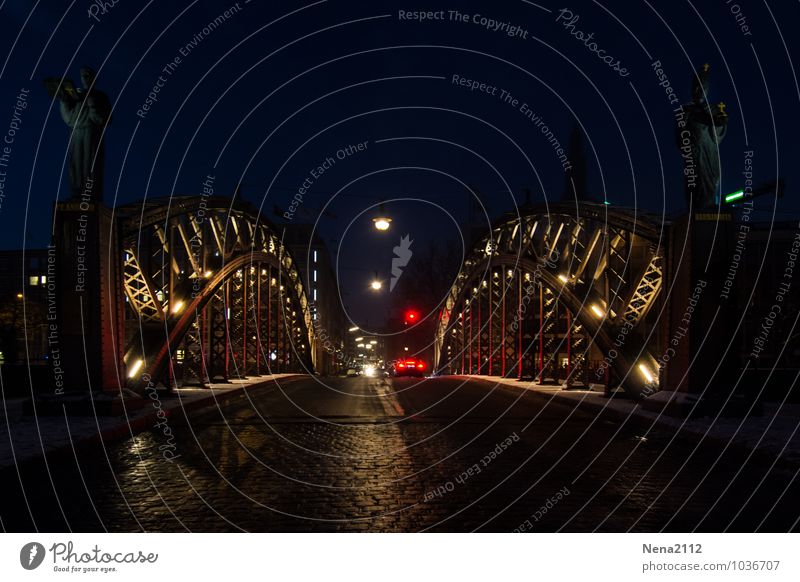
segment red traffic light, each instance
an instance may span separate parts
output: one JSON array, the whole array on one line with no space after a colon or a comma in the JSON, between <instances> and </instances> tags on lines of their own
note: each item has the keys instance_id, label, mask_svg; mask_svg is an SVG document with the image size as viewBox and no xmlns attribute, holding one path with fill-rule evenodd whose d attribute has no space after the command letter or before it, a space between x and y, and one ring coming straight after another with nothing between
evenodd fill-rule
<instances>
[{"instance_id":1,"label":"red traffic light","mask_svg":"<svg viewBox=\"0 0 800 582\"><path fill-rule=\"evenodd\" d=\"M414 310L406 310L404 318L406 324L411 323L416 323L419 319L419 313Z\"/></svg>"}]
</instances>

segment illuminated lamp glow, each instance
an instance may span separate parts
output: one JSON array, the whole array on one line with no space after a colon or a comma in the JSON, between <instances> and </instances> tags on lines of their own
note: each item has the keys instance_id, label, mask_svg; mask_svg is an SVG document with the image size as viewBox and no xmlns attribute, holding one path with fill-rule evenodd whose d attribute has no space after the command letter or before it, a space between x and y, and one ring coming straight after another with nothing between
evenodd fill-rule
<instances>
[{"instance_id":1,"label":"illuminated lamp glow","mask_svg":"<svg viewBox=\"0 0 800 582\"><path fill-rule=\"evenodd\" d=\"M138 359L132 366L129 372L128 377L131 378L135 377L138 372L141 368L143 364L143 360L142 359Z\"/></svg>"},{"instance_id":2,"label":"illuminated lamp glow","mask_svg":"<svg viewBox=\"0 0 800 582\"><path fill-rule=\"evenodd\" d=\"M638 365L639 370L648 383L654 383L654 378L647 366L643 362Z\"/></svg>"},{"instance_id":3,"label":"illuminated lamp glow","mask_svg":"<svg viewBox=\"0 0 800 582\"><path fill-rule=\"evenodd\" d=\"M595 304L591 304L590 308L594 314L598 317L602 318L604 316L604 312Z\"/></svg>"},{"instance_id":4,"label":"illuminated lamp glow","mask_svg":"<svg viewBox=\"0 0 800 582\"><path fill-rule=\"evenodd\" d=\"M389 229L392 219L387 217L375 217L373 221L375 228L380 231L385 231Z\"/></svg>"}]
</instances>

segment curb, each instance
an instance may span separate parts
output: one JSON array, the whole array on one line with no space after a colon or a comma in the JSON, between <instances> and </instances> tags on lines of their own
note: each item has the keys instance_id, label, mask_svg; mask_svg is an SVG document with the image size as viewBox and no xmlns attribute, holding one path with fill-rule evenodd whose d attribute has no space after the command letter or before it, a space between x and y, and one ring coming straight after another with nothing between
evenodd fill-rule
<instances>
[{"instance_id":1,"label":"curb","mask_svg":"<svg viewBox=\"0 0 800 582\"><path fill-rule=\"evenodd\" d=\"M153 411L133 418L122 417L118 423L88 435L74 438L69 442L53 446L42 453L17 460L19 465L37 461L43 458L67 454L72 455L73 451L99 444L109 444L135 436L154 427L159 418L158 413L155 409ZM165 418L177 420L176 424L180 424L191 413L216 406L221 406L239 399L245 399L245 390L263 390L277 380L293 382L308 376L304 374L289 374L278 378L265 377L262 381L257 381L217 392L188 401L182 401L179 392L173 405L162 409ZM11 468L12 464L0 467L0 471Z\"/></svg>"},{"instance_id":2,"label":"curb","mask_svg":"<svg viewBox=\"0 0 800 582\"><path fill-rule=\"evenodd\" d=\"M676 438L681 438L699 443L708 442L742 453L750 454L755 458L770 462L784 463L795 467L799 464L796 460L788 458L783 454L762 445L757 448L734 438L699 433L686 427L678 427L664 420L663 414L653 418L641 414L637 404L633 410L628 412L620 410L614 408L589 399L579 399L563 397L559 392L544 393L535 389L525 387L522 382L518 385L502 382L497 382L488 378L477 376L467 376L474 380L506 387L513 390L524 390L533 393L536 397L577 409L582 407L586 410L591 410L608 417L621 421L634 421L638 423L648 423L648 429L659 427L670 430ZM667 416L666 418L681 420L677 417Z\"/></svg>"}]
</instances>

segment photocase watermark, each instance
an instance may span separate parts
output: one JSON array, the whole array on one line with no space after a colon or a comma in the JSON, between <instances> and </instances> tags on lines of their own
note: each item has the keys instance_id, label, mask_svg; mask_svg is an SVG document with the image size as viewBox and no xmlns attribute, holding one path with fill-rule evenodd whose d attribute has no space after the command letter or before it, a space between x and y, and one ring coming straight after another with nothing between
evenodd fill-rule
<instances>
[{"instance_id":1,"label":"photocase watermark","mask_svg":"<svg viewBox=\"0 0 800 582\"><path fill-rule=\"evenodd\" d=\"M497 98L503 103L510 106L521 113L539 130L551 146L566 173L572 169L571 163L560 142L541 116L526 102L515 97L511 92L490 83L464 77L459 74L453 74L451 78L451 84L468 89L472 92L476 91Z\"/></svg>"},{"instance_id":2,"label":"photocase watermark","mask_svg":"<svg viewBox=\"0 0 800 582\"><path fill-rule=\"evenodd\" d=\"M51 368L54 380L55 394L61 396L64 392L64 370L62 366L62 357L59 338L57 306L58 302L57 295L56 264L57 258L55 245L50 244L47 248L47 273L46 296L47 308L46 312L47 326L47 333L46 338L49 352Z\"/></svg>"},{"instance_id":3,"label":"photocase watermark","mask_svg":"<svg viewBox=\"0 0 800 582\"><path fill-rule=\"evenodd\" d=\"M570 494L569 488L565 486L552 496L548 498L542 506L516 528L513 531L513 533L520 533L533 530L533 524L539 521L563 499Z\"/></svg>"},{"instance_id":4,"label":"photocase watermark","mask_svg":"<svg viewBox=\"0 0 800 582\"><path fill-rule=\"evenodd\" d=\"M120 0L92 0L87 11L88 18L92 19L99 23L101 21L100 16L104 16L107 14L118 4Z\"/></svg>"},{"instance_id":5,"label":"photocase watermark","mask_svg":"<svg viewBox=\"0 0 800 582\"><path fill-rule=\"evenodd\" d=\"M175 455L176 447L175 438L171 428L168 423L168 419L165 412L161 401L156 389L154 382L149 374L142 374L142 381L147 383L145 390L148 396L153 402L153 407L157 410L156 415L158 419L153 429L159 429L167 440L167 442L157 447L166 461L172 462L181 455Z\"/></svg>"},{"instance_id":6,"label":"photocase watermark","mask_svg":"<svg viewBox=\"0 0 800 582\"><path fill-rule=\"evenodd\" d=\"M184 59L214 31L242 9L238 1L220 14L199 31L185 44L178 49L178 53L161 69L161 73L151 88L145 100L135 114L143 120L158 100L160 91L164 88L169 80L183 62ZM103 2L96 0L95 5L110 4L112 8L116 1L112 2ZM104 14L109 10L107 9L102 13Z\"/></svg>"},{"instance_id":7,"label":"photocase watermark","mask_svg":"<svg viewBox=\"0 0 800 582\"><path fill-rule=\"evenodd\" d=\"M214 193L214 187L215 175L208 174L202 184L201 197L194 218L197 230L189 240L189 244L194 264L200 265L203 247L203 241L198 233L202 231L202 224L206 219L206 215L208 211L208 200ZM204 274L202 279L199 275L193 279L192 286L191 299L194 300L201 291L204 284L203 279L206 275Z\"/></svg>"},{"instance_id":8,"label":"photocase watermark","mask_svg":"<svg viewBox=\"0 0 800 582\"><path fill-rule=\"evenodd\" d=\"M87 243L89 239L89 217L87 213L91 208L92 194L94 186L94 182L91 178L87 178L83 192L81 194L81 200L79 207L82 212L76 219L77 227L75 237L76 281L74 289L76 293L86 293L86 276L88 272L87 259Z\"/></svg>"},{"instance_id":9,"label":"photocase watermark","mask_svg":"<svg viewBox=\"0 0 800 582\"><path fill-rule=\"evenodd\" d=\"M720 293L720 299L729 299L734 280L740 264L750 230L750 226L747 224L750 220L750 215L753 209L753 200L748 200L741 206L740 223L738 226L737 240L731 260L727 275ZM742 191L745 196L752 196L753 184L752 162L754 153L753 149L744 151L744 169L742 173L744 180L744 186Z\"/></svg>"},{"instance_id":10,"label":"photocase watermark","mask_svg":"<svg viewBox=\"0 0 800 582\"><path fill-rule=\"evenodd\" d=\"M671 105L678 104L679 99L673 88L660 60L656 60L651 63L651 67L655 74L659 82L658 84L664 89L666 97Z\"/></svg>"},{"instance_id":11,"label":"photocase watermark","mask_svg":"<svg viewBox=\"0 0 800 582\"><path fill-rule=\"evenodd\" d=\"M688 333L695 308L700 299L702 293L707 285L707 281L700 279L694 288L691 296L689 297L688 304L680 321L684 325L678 326L670 340L668 345L664 352L657 361L659 368L663 369L667 364L676 354L676 349Z\"/></svg>"},{"instance_id":12,"label":"photocase watermark","mask_svg":"<svg viewBox=\"0 0 800 582\"><path fill-rule=\"evenodd\" d=\"M39 567L45 558L46 553L44 546L37 542L30 542L23 546L20 552L20 565L26 570L33 570Z\"/></svg>"},{"instance_id":13,"label":"photocase watermark","mask_svg":"<svg viewBox=\"0 0 800 582\"><path fill-rule=\"evenodd\" d=\"M403 272L403 268L407 266L413 255L410 247L413 242L408 234L401 238L399 244L393 248L394 256L391 265L390 293L394 289Z\"/></svg>"},{"instance_id":14,"label":"photocase watermark","mask_svg":"<svg viewBox=\"0 0 800 582\"><path fill-rule=\"evenodd\" d=\"M626 68L622 66L620 59L607 54L606 51L599 46L594 37L594 31L587 34L580 30L575 28L580 16L568 8L563 8L558 11L556 18L556 23L560 23L574 38L581 42L589 51L593 53L613 71L618 73L622 77L626 77L630 74Z\"/></svg>"},{"instance_id":15,"label":"photocase watermark","mask_svg":"<svg viewBox=\"0 0 800 582\"><path fill-rule=\"evenodd\" d=\"M519 307L510 325L510 329L515 333L518 329L521 321L536 291L536 287L539 283L543 267L554 269L558 266L559 254L558 250L553 250L540 262L536 266L526 279L526 283L523 296L520 301Z\"/></svg>"},{"instance_id":16,"label":"photocase watermark","mask_svg":"<svg viewBox=\"0 0 800 582\"><path fill-rule=\"evenodd\" d=\"M0 145L0 212L2 211L5 193L7 174L6 169L10 164L14 143L18 132L21 128L23 116L23 112L27 109L28 105L27 101L29 89L22 88L18 94L16 100L9 123Z\"/></svg>"},{"instance_id":17,"label":"photocase watermark","mask_svg":"<svg viewBox=\"0 0 800 582\"><path fill-rule=\"evenodd\" d=\"M690 189L694 189L697 184L696 164L693 154L693 141L692 132L687 127L686 115L682 104L679 107L674 110L677 126L680 131L679 138L679 148L683 163L683 172L685 179L686 188Z\"/></svg>"},{"instance_id":18,"label":"photocase watermark","mask_svg":"<svg viewBox=\"0 0 800 582\"><path fill-rule=\"evenodd\" d=\"M527 29L508 21L498 20L483 15L479 13L474 14L461 12L457 10L416 11L398 10L398 21L405 21L419 22L430 21L448 21L460 23L473 24L492 32L501 32L512 38L517 37L523 39L527 39L529 33Z\"/></svg>"},{"instance_id":19,"label":"photocase watermark","mask_svg":"<svg viewBox=\"0 0 800 582\"><path fill-rule=\"evenodd\" d=\"M490 464L512 445L520 440L519 435L515 432L505 439L497 443L494 448L481 458L481 460L460 473L454 480L450 480L426 492L424 496L423 502L427 502L433 500L434 498L441 497L455 490L457 485L464 485L471 478L481 473Z\"/></svg>"},{"instance_id":20,"label":"photocase watermark","mask_svg":"<svg viewBox=\"0 0 800 582\"><path fill-rule=\"evenodd\" d=\"M11 162L11 154L14 149L14 142L17 137L17 133L22 126L22 114L28 107L28 94L30 90L23 87L17 95L17 100L14 104L14 109L11 115L11 121L8 122L8 127L0 145L0 212L3 212L3 203L6 197L6 180L7 174L5 169Z\"/></svg>"},{"instance_id":21,"label":"photocase watermark","mask_svg":"<svg viewBox=\"0 0 800 582\"><path fill-rule=\"evenodd\" d=\"M752 36L752 33L747 22L747 19L740 5L732 0L725 0L725 5L729 7L730 14L734 17L735 21L739 28L743 36Z\"/></svg>"},{"instance_id":22,"label":"photocase watermark","mask_svg":"<svg viewBox=\"0 0 800 582\"><path fill-rule=\"evenodd\" d=\"M140 550L134 551L105 551L96 544L86 551L76 550L73 541L54 543L48 550L39 542L29 542L20 549L20 565L26 570L33 570L41 566L49 552L52 558L53 572L76 573L109 573L118 571L116 565L125 564L151 564L157 562L160 554L151 552L146 553Z\"/></svg>"},{"instance_id":23,"label":"photocase watermark","mask_svg":"<svg viewBox=\"0 0 800 582\"><path fill-rule=\"evenodd\" d=\"M352 356L348 357L345 351L335 345L329 336L328 332L319 319L313 319L313 327L317 341L322 343L322 349L327 353L334 356L335 363L345 369L355 366L361 362L361 359ZM309 308L312 314L317 312L317 307L315 302L311 301L309 304Z\"/></svg>"},{"instance_id":24,"label":"photocase watermark","mask_svg":"<svg viewBox=\"0 0 800 582\"><path fill-rule=\"evenodd\" d=\"M787 258L782 275L782 279L778 286L773 305L771 306L769 311L763 319L757 336L753 341L753 345L750 354L750 358L758 358L760 354L764 349L767 343L769 336L774 325L784 308L784 302L791 287L791 283L800 252L800 232L796 232L787 254ZM800 228L800 222L797 227Z\"/></svg>"},{"instance_id":25,"label":"photocase watermark","mask_svg":"<svg viewBox=\"0 0 800 582\"><path fill-rule=\"evenodd\" d=\"M311 169L303 181L297 189L290 203L288 211L284 212L283 217L287 220L293 220L296 212L304 200L305 196L312 186L317 181L328 171L336 165L337 161L342 161L353 155L367 150L369 141L365 140L356 144L351 144L337 150L334 155L329 155L314 168Z\"/></svg>"}]
</instances>

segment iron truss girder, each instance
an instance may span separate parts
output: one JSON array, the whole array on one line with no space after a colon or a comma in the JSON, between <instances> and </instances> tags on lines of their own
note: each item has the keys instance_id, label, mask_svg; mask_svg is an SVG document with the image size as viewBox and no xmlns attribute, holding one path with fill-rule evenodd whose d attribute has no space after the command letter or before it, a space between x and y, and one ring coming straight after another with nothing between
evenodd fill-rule
<instances>
[{"instance_id":1,"label":"iron truss girder","mask_svg":"<svg viewBox=\"0 0 800 582\"><path fill-rule=\"evenodd\" d=\"M452 371L509 375L552 374L553 368L567 364L566 378L569 383L584 383L588 375L588 349L593 343L606 353L612 346L611 338L620 322L626 319L636 327L657 299L662 287L662 258L655 249L662 227L628 210L581 204L578 208L553 205L544 212L532 212L496 224L469 252L444 302L434 341L434 364L438 370L443 362ZM541 302L541 314L525 316L519 325L509 326L508 320L517 318L522 282L534 278L541 289L536 296ZM644 392L642 378L628 378L628 371L642 362L655 362L645 350L641 356L620 354L613 364L619 378L626 377L624 388L636 394ZM553 361L542 362L528 353L535 345ZM513 284L496 287L493 281L496 273L504 281L511 278ZM569 341L566 356L559 349L565 337ZM647 252L638 252L648 244ZM495 357L494 350L499 349L499 358Z\"/></svg>"},{"instance_id":2,"label":"iron truss girder","mask_svg":"<svg viewBox=\"0 0 800 582\"><path fill-rule=\"evenodd\" d=\"M157 299L156 290L150 279L143 271L133 249L124 250L123 265L123 284L125 293L132 309L143 321L152 322L160 322L164 320L165 315L163 307Z\"/></svg>"},{"instance_id":3,"label":"iron truss girder","mask_svg":"<svg viewBox=\"0 0 800 582\"><path fill-rule=\"evenodd\" d=\"M663 260L660 254L653 254L651 259L642 273L637 284L628 300L625 308L623 318L631 325L636 326L647 314L654 303L661 289L663 282Z\"/></svg>"}]
</instances>

